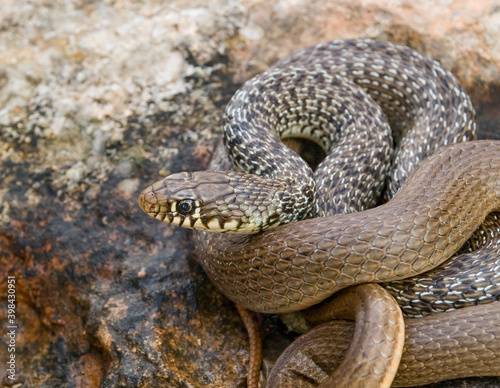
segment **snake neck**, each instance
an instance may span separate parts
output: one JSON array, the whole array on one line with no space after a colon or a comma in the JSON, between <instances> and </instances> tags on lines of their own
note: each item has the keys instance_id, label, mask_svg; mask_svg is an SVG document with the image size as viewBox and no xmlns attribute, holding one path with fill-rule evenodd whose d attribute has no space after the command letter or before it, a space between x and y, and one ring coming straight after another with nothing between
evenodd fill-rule
<instances>
[{"instance_id":1,"label":"snake neck","mask_svg":"<svg viewBox=\"0 0 500 388\"><path fill-rule=\"evenodd\" d=\"M203 212L211 214L213 218L221 220L221 225L224 221L228 226L222 228L222 232L242 234L253 234L274 228L280 225L302 220L311 216L315 190L315 183L310 175L303 178L308 181L298 185L292 180L284 178L267 178L251 174L229 171L214 171L210 174L219 174L229 177L227 195L214 201L208 200L204 204ZM203 193L200 198L207 198Z\"/></svg>"}]
</instances>

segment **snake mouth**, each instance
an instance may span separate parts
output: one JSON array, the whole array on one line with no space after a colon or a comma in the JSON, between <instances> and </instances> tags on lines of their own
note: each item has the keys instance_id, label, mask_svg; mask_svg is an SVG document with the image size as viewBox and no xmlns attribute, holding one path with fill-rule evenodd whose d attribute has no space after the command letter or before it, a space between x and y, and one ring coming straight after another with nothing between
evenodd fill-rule
<instances>
[{"instance_id":1,"label":"snake mouth","mask_svg":"<svg viewBox=\"0 0 500 388\"><path fill-rule=\"evenodd\" d=\"M138 203L141 209L150 217L169 224L193 229L208 229L208 225L204 228L199 221L199 209L193 215L184 215L179 211L177 209L178 205L178 201L160 200L157 196L157 194L151 186L149 186L138 196ZM199 201L195 201L195 205L199 206Z\"/></svg>"},{"instance_id":2,"label":"snake mouth","mask_svg":"<svg viewBox=\"0 0 500 388\"><path fill-rule=\"evenodd\" d=\"M141 209L149 216L158 220L166 223L179 225L179 222L176 223L175 220L180 217L176 212L174 213L172 208L172 204L164 201L159 201L154 191L150 190L150 186L139 195L138 199L138 203ZM183 219L186 217L182 217Z\"/></svg>"},{"instance_id":3,"label":"snake mouth","mask_svg":"<svg viewBox=\"0 0 500 388\"><path fill-rule=\"evenodd\" d=\"M171 224L175 221L177 214L172 211L172 204L165 201L160 201L151 186L142 191L138 198L138 203L140 207L147 215L160 221L165 222Z\"/></svg>"}]
</instances>

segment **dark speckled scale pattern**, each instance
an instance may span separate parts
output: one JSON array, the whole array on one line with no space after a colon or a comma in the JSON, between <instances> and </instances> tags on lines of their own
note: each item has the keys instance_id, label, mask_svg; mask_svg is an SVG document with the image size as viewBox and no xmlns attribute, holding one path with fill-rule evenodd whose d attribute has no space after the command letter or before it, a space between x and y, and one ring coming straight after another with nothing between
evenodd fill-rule
<instances>
[{"instance_id":1,"label":"dark speckled scale pattern","mask_svg":"<svg viewBox=\"0 0 500 388\"><path fill-rule=\"evenodd\" d=\"M277 68L299 65L310 68L321 69L348 79L366 90L379 105L387 116L392 129L396 147L393 157L393 164L388 181L389 188L387 198L391 197L420 162L442 146L464 141L473 140L476 132L475 113L469 98L454 76L437 62L425 57L409 48L386 42L352 39L354 40L340 40L322 43L297 52L276 64Z\"/></svg>"}]
</instances>

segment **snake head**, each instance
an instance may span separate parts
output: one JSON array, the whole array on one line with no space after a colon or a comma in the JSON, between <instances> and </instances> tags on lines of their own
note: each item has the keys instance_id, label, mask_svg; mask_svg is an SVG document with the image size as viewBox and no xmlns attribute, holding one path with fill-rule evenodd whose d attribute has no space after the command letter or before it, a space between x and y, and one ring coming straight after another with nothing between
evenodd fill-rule
<instances>
[{"instance_id":1,"label":"snake head","mask_svg":"<svg viewBox=\"0 0 500 388\"><path fill-rule=\"evenodd\" d=\"M282 208L284 188L283 184L275 180L263 180L259 177L231 171L202 171L198 172L183 172L171 175L160 180L143 190L138 199L139 206L151 217L170 224L187 228L223 233L228 232L232 233L249 234L256 233L277 226L280 222L280 214L286 214L287 208L284 213Z\"/></svg>"}]
</instances>

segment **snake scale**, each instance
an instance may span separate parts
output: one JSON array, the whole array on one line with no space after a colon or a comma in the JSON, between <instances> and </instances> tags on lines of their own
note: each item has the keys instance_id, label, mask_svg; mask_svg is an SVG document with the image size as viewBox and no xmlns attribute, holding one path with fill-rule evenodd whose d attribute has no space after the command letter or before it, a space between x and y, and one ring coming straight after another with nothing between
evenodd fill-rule
<instances>
[{"instance_id":1,"label":"snake scale","mask_svg":"<svg viewBox=\"0 0 500 388\"><path fill-rule=\"evenodd\" d=\"M500 203L500 142L475 140L474 111L469 99L453 76L437 63L405 47L369 40L340 40L320 44L297 52L247 83L237 92L228 105L224 127L224 141L229 159L219 150L213 158L210 171L173 174L146 188L139 197L139 205L150 216L171 224L218 233L200 232L197 237L202 266L216 286L228 297L244 307L259 312L276 313L300 310L318 303L346 287L364 283L392 283L386 286L407 306L410 300L413 316L441 309L436 300L453 307L470 304L470 297L461 303L453 284L444 287L449 293L438 292L432 303L418 303L430 295L417 283L398 283L437 267L461 248L483 222L494 222ZM311 139L322 147L327 156L314 172L299 156L280 143L289 136ZM482 284L483 298L496 300L497 288ZM473 370L473 374L499 374L499 365L494 368ZM451 377L434 372L430 382ZM422 346L421 354L428 356L432 351ZM463 310L468 317L478 307ZM487 233L475 232L486 241ZM446 320L446 314L439 314L439 321ZM497 250L491 245L481 249ZM414 376L415 384L423 383Z\"/></svg>"}]
</instances>

